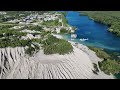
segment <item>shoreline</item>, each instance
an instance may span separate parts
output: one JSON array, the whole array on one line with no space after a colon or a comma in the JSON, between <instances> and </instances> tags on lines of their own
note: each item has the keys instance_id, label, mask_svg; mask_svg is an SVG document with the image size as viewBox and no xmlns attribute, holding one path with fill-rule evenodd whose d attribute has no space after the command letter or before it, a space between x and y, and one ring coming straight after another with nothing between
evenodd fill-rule
<instances>
[{"instance_id":1,"label":"shoreline","mask_svg":"<svg viewBox=\"0 0 120 90\"><path fill-rule=\"evenodd\" d=\"M102 59L101 59L97 56L95 52L90 49L85 45L81 44L81 43L68 40L67 41L71 43L72 46L74 46L85 53L89 58L91 61L93 65L94 63L97 64L98 70L99 70L98 75L94 76L97 78L101 78L102 80L102 76L105 80L105 78L108 79L106 78L112 79L116 79L116 78L113 74L109 75L105 74L104 72L100 70L98 63L100 61L102 61ZM54 34L52 35L60 39L66 39L61 35L59 33L59 35Z\"/></svg>"},{"instance_id":2,"label":"shoreline","mask_svg":"<svg viewBox=\"0 0 120 90\"><path fill-rule=\"evenodd\" d=\"M73 51L63 54L59 54L59 52L57 52L54 54L47 54L43 51L46 49L40 47L40 45L37 46L41 48L40 49L34 46L33 43L30 43L30 47L27 52L37 51L39 51L32 56L28 56L30 55L26 54L26 47L18 47L16 43L15 46L16 44L15 48L9 47L0 49L0 63L2 67L1 69L1 73L0 78L13 79L55 79L115 79L113 75L108 75L101 71L98 65L98 62L103 60L98 57L97 56L95 52L91 50L86 46L80 43L75 42L70 40L65 39L63 35L61 34L53 34L52 32L45 33L44 35L44 31L42 32L41 32L43 36L43 43L41 43L42 42L42 38L38 41L36 40L35 39L36 43L40 43L42 45L46 39L52 43L55 48L55 49L51 49L51 46L50 49L49 47L50 51L57 49L55 45L56 45L58 44L56 43L54 44L54 41L55 40L52 40L57 38L66 40L68 44L64 43L62 44L62 42L58 43L62 46L58 46L57 45L58 49L60 47L59 51L65 51L69 50L69 45L71 46ZM72 27L71 29L69 26L66 26L67 21L64 21L65 27L68 30L74 31ZM51 34L55 37L57 37L50 40L48 36L50 34L51 36ZM51 28L54 30L55 29L56 31L56 27L54 28L55 27ZM98 66L95 69L94 64ZM98 67L99 72L98 73L96 69ZM26 44L28 47L29 45L28 43L28 45ZM33 49L31 48L35 48L35 50ZM64 16L63 19L65 19ZM51 29L48 30L49 31L50 30L51 31ZM12 45L14 45L13 42ZM43 30L45 30L48 31L45 29Z\"/></svg>"},{"instance_id":3,"label":"shoreline","mask_svg":"<svg viewBox=\"0 0 120 90\"><path fill-rule=\"evenodd\" d=\"M43 51L44 50L41 50L35 54L35 55L31 57L27 56L23 56L25 55L24 48L18 47L14 48L0 49L0 52L4 55L0 58L6 57L8 58L9 66L12 67L13 67L10 71L8 70L7 72L8 74L0 76L0 78L13 79L18 79L23 78L28 79L26 78L35 79L115 79L113 75L107 75L102 72L101 71L96 74L93 72L94 70L93 62L97 62L96 60L98 59L94 52L91 54L92 51L90 49L89 52L88 52L88 48L85 46L81 44L76 45L76 43L75 42L67 41L70 42L73 47L73 52L72 52L68 54L63 55L55 54L45 55ZM55 35L55 36L63 39L62 36L58 35ZM87 51L88 53L87 53L85 52Z\"/></svg>"},{"instance_id":4,"label":"shoreline","mask_svg":"<svg viewBox=\"0 0 120 90\"><path fill-rule=\"evenodd\" d=\"M89 13L82 12L82 16L88 16L90 20L90 19L93 20L94 22L100 23L102 24L108 26L108 32L109 32L115 35L115 36L120 37L120 35L119 35L119 31L117 31L117 35L115 31L115 28L111 28L112 26L114 26L114 23L108 23L108 22L104 22L104 20L100 20L99 18L98 19L96 19L90 15L89 15ZM79 13L81 13L80 11ZM96 14L98 14L96 13ZM94 15L94 14L93 14ZM105 19L105 18L104 18ZM112 18L111 18L112 19ZM98 19L99 19L99 20Z\"/></svg>"}]
</instances>

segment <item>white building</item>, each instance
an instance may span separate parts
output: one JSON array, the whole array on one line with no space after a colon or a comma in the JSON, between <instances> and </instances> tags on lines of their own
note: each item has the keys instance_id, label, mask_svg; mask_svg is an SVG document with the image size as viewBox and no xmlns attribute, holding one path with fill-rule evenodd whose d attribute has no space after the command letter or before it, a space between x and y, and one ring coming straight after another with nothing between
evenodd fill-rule
<instances>
[{"instance_id":1,"label":"white building","mask_svg":"<svg viewBox=\"0 0 120 90\"><path fill-rule=\"evenodd\" d=\"M3 15L7 13L3 11L2 11L1 10L0 15Z\"/></svg>"},{"instance_id":2,"label":"white building","mask_svg":"<svg viewBox=\"0 0 120 90\"><path fill-rule=\"evenodd\" d=\"M27 24L24 22L19 22L19 24L23 25Z\"/></svg>"}]
</instances>

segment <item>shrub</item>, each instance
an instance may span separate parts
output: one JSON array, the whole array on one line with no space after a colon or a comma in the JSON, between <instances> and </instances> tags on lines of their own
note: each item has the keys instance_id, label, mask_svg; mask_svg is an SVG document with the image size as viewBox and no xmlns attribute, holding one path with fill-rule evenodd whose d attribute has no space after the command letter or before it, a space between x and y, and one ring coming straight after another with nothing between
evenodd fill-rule
<instances>
[{"instance_id":1,"label":"shrub","mask_svg":"<svg viewBox=\"0 0 120 90\"><path fill-rule=\"evenodd\" d=\"M31 30L42 31L42 27L40 26L30 26L27 28Z\"/></svg>"},{"instance_id":2,"label":"shrub","mask_svg":"<svg viewBox=\"0 0 120 90\"><path fill-rule=\"evenodd\" d=\"M60 30L60 33L68 33L68 30L67 30L63 28Z\"/></svg>"},{"instance_id":3,"label":"shrub","mask_svg":"<svg viewBox=\"0 0 120 90\"><path fill-rule=\"evenodd\" d=\"M57 25L61 26L61 23L57 20L52 20L50 21L45 21L41 24L48 26L59 26Z\"/></svg>"},{"instance_id":4,"label":"shrub","mask_svg":"<svg viewBox=\"0 0 120 90\"><path fill-rule=\"evenodd\" d=\"M99 72L99 70L97 66L97 64L93 63L94 70L92 71L96 74L99 74L96 72Z\"/></svg>"},{"instance_id":5,"label":"shrub","mask_svg":"<svg viewBox=\"0 0 120 90\"><path fill-rule=\"evenodd\" d=\"M115 74L120 73L120 63L119 65L118 61L114 60L107 59L103 60L105 61L99 62L100 69L106 73L106 74L110 75L110 73Z\"/></svg>"},{"instance_id":6,"label":"shrub","mask_svg":"<svg viewBox=\"0 0 120 90\"><path fill-rule=\"evenodd\" d=\"M110 58L112 57L102 49L100 48L90 47L89 45L89 49L90 49L96 52L97 56L104 59L105 58L111 59Z\"/></svg>"},{"instance_id":7,"label":"shrub","mask_svg":"<svg viewBox=\"0 0 120 90\"><path fill-rule=\"evenodd\" d=\"M54 54L58 53L59 54L63 54L63 55L73 51L73 47L72 46L68 41L61 39L59 39L53 36L49 36L47 40L45 40L43 44L44 44L44 53L47 54Z\"/></svg>"}]
</instances>

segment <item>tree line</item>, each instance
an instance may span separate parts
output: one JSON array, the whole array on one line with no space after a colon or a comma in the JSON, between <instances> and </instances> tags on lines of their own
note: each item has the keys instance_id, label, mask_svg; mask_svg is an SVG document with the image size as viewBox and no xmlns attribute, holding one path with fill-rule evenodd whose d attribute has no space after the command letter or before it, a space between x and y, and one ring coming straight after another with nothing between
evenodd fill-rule
<instances>
[{"instance_id":1,"label":"tree line","mask_svg":"<svg viewBox=\"0 0 120 90\"><path fill-rule=\"evenodd\" d=\"M83 11L79 14L82 15L87 15L91 18L89 19L92 19L97 22L99 22L105 24L109 26L109 30L107 30L117 35L118 36L120 36L120 11Z\"/></svg>"}]
</instances>

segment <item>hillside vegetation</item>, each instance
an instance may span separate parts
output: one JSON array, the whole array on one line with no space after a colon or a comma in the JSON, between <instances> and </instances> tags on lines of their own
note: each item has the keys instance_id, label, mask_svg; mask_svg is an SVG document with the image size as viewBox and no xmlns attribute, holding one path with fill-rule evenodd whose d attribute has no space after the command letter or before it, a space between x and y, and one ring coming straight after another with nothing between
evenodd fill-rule
<instances>
[{"instance_id":1,"label":"hillside vegetation","mask_svg":"<svg viewBox=\"0 0 120 90\"><path fill-rule=\"evenodd\" d=\"M109 54L104 50L100 48L90 47L89 48L97 53L95 54L102 59L103 59L103 61L98 63L101 70L105 72L104 73L108 74L109 76L111 73L114 74L120 73L120 63L117 59L116 61L113 57L110 56L112 55Z\"/></svg>"},{"instance_id":2,"label":"hillside vegetation","mask_svg":"<svg viewBox=\"0 0 120 90\"><path fill-rule=\"evenodd\" d=\"M69 28L68 23L67 25L67 21L65 18L65 13L61 13L55 15L55 12L51 12L33 11L7 11L6 14L2 15L1 13L0 17L1 15L0 24L0 48L4 48L11 47L13 48L18 47L25 47L25 53L31 56L37 52L41 49L43 49L45 54L54 54L56 53L61 54L65 54L71 52L72 52L73 48L71 44L67 41L62 39L59 39L53 36L52 37L52 33L56 32L56 29L61 26L63 22L63 26L60 30L60 33L65 34L63 33L68 33L69 30L65 28ZM44 19L46 18L47 19L48 17L52 17L50 21L49 19L45 21ZM18 23L14 23L15 20L16 22L16 19L19 20ZM19 24L19 21L20 22L24 23L23 24ZM57 19L54 20L52 19L53 17ZM9 22L7 21L12 21L13 19L13 22ZM61 23L60 20L58 19L62 19ZM40 18L42 19L39 19Z\"/></svg>"},{"instance_id":3,"label":"hillside vegetation","mask_svg":"<svg viewBox=\"0 0 120 90\"><path fill-rule=\"evenodd\" d=\"M47 38L49 39L47 39L43 42L44 46L44 53L47 54L56 54L54 53L63 54L69 53L73 51L73 47L72 46L68 41L61 39L59 39L51 35Z\"/></svg>"}]
</instances>

